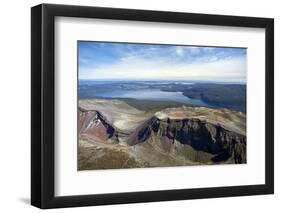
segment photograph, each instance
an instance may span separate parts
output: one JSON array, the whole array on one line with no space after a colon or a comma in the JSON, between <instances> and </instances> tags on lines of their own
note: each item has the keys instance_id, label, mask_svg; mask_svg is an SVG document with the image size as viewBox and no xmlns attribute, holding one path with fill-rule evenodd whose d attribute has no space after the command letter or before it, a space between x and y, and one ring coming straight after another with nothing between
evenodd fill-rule
<instances>
[{"instance_id":1,"label":"photograph","mask_svg":"<svg viewBox=\"0 0 281 213\"><path fill-rule=\"evenodd\" d=\"M246 113L247 57L247 48L231 47L190 46L186 45L160 44L130 43L91 41L77 41L78 94L78 170L91 170L137 168L233 164L247 164Z\"/></svg>"},{"instance_id":2,"label":"photograph","mask_svg":"<svg viewBox=\"0 0 281 213\"><path fill-rule=\"evenodd\" d=\"M235 205L243 210L268 209L268 202L259 202L262 206L254 205L265 196L270 200L275 197L274 128L276 122L274 92L274 31L274 15L279 12L265 9L271 4L264 4L264 14L251 4L242 5L251 9L244 13L231 10L222 13L213 3L199 4L203 8L193 7L173 9L174 2L161 8L162 4L149 2L148 7L141 7L109 5L90 5L38 4L31 7L29 29L31 61L23 59L30 67L30 75L23 74L28 77L30 97L18 96L19 89L14 96L6 92L16 102L6 101L8 108L19 108L20 99L30 100L30 131L26 131L30 136L30 146L24 145L31 160L28 168L20 166L24 171L20 172L16 169L17 175L27 171L30 185L30 205L43 209L128 204L155 202L160 206L163 201L200 200L235 197L244 205ZM8 72L14 77L4 78L8 88L14 87L14 81L23 81L13 72ZM14 131L15 121L24 119L11 119L10 113L6 113L13 125L5 125ZM217 210L216 206L202 205L204 211ZM198 211L198 202L194 205L187 201L192 210ZM221 209L225 209L232 205L229 198ZM15 51L7 41L7 53ZM169 212L178 206L176 201L176 207L163 208ZM7 152L6 159L10 159L11 152ZM224 8L235 8L226 3ZM3 112L18 112L10 109ZM29 42L17 42L23 45ZM22 50L29 48L16 48Z\"/></svg>"}]
</instances>

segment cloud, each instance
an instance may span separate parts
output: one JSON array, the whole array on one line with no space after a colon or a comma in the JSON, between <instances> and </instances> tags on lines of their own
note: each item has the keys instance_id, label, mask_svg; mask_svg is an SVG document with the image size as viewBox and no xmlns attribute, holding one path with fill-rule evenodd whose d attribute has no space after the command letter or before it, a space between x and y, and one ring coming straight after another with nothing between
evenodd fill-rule
<instances>
[{"instance_id":1,"label":"cloud","mask_svg":"<svg viewBox=\"0 0 281 213\"><path fill-rule=\"evenodd\" d=\"M184 49L182 47L178 46L176 48L176 54L181 57L182 56L184 55Z\"/></svg>"},{"instance_id":2,"label":"cloud","mask_svg":"<svg viewBox=\"0 0 281 213\"><path fill-rule=\"evenodd\" d=\"M97 67L94 71L90 69L84 70L85 76L81 75L81 78L96 79L122 79L126 80L133 79L152 80L150 79L159 80L199 80L238 81L242 81L246 78L245 73L246 66L246 62L245 58L236 58L228 60L220 61L216 61L216 60L201 64L169 64L159 60L154 61L150 61L133 58L128 58L121 62L113 65L109 65L98 68Z\"/></svg>"},{"instance_id":3,"label":"cloud","mask_svg":"<svg viewBox=\"0 0 281 213\"><path fill-rule=\"evenodd\" d=\"M201 80L224 81L246 81L246 53L244 49L234 48L223 48L201 47L158 45L116 44L107 46L105 45L98 47L94 46L94 51L87 50L87 54L92 53L90 61L87 57L87 61L79 60L84 63L83 66L79 64L79 79L96 79L141 80ZM93 59L96 63L90 63ZM85 55L80 59L85 59Z\"/></svg>"}]
</instances>

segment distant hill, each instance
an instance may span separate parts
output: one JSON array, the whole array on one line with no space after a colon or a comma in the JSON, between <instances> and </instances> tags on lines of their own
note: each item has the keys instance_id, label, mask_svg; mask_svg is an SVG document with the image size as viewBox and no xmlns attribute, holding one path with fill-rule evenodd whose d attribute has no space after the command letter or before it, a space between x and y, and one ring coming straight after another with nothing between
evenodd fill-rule
<instances>
[{"instance_id":1,"label":"distant hill","mask_svg":"<svg viewBox=\"0 0 281 213\"><path fill-rule=\"evenodd\" d=\"M127 103L132 104L142 109L147 107L147 105L157 108L164 106L174 106L178 103L183 103L187 105L202 106L207 106L215 108L226 108L246 113L246 85L244 84L211 83L201 83L195 82L191 83L185 82L165 82L167 81L143 82L134 81L132 82L87 82L80 83L78 93L79 99L100 98L113 99L124 99ZM148 95L144 96L142 91L149 91L146 93L151 95L153 91L170 92L180 92L183 94L173 94L169 95L160 93L153 98ZM164 98L164 95L166 99L159 105L159 98ZM180 95L185 99L178 99ZM149 102L149 104L143 103L144 101ZM151 104L154 103L154 106Z\"/></svg>"},{"instance_id":2,"label":"distant hill","mask_svg":"<svg viewBox=\"0 0 281 213\"><path fill-rule=\"evenodd\" d=\"M186 86L178 85L171 85L171 87L161 89L164 91L181 91L186 96L190 98L200 99L207 103L216 107L228 108L234 110L241 111L245 113L246 111L246 85L240 84L228 84L200 83Z\"/></svg>"}]
</instances>

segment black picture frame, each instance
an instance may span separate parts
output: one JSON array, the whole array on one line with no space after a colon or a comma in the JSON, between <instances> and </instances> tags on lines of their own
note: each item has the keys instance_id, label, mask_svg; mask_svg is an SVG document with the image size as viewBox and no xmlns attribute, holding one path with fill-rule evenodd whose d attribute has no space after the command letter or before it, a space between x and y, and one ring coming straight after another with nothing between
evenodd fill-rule
<instances>
[{"instance_id":1,"label":"black picture frame","mask_svg":"<svg viewBox=\"0 0 281 213\"><path fill-rule=\"evenodd\" d=\"M132 203L162 201L205 198L212 198L234 196L244 196L251 195L270 194L274 193L274 20L270 18L264 18L233 16L200 14L172 12L108 8L96 7L74 6L46 4L42 4L31 8L31 125L31 204L37 207L45 209L50 208L70 207L113 204ZM103 194L63 196L56 197L54 194L55 185L54 154L55 110L54 59L54 21L57 16L69 17L92 18L139 21L170 23L192 24L226 26L248 27L253 28L264 28L266 33L265 64L266 105L265 152L265 184L257 185L235 186L230 186L209 188L187 189L155 191Z\"/></svg>"}]
</instances>

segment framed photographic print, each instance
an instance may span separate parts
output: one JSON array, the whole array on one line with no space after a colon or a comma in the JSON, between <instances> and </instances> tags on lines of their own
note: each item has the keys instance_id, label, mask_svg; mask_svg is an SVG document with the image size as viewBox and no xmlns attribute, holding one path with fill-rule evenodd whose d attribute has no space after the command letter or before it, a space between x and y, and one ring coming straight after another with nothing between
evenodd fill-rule
<instances>
[{"instance_id":1,"label":"framed photographic print","mask_svg":"<svg viewBox=\"0 0 281 213\"><path fill-rule=\"evenodd\" d=\"M244 17L157 11L120 9L94 7L43 4L31 8L31 29L32 49L31 77L32 87L31 194L31 204L41 208L51 208L191 199L268 194L274 193L274 20L269 18Z\"/></svg>"}]
</instances>

